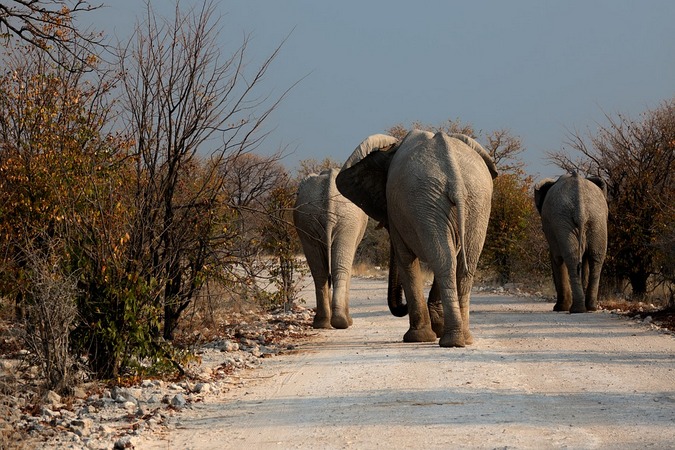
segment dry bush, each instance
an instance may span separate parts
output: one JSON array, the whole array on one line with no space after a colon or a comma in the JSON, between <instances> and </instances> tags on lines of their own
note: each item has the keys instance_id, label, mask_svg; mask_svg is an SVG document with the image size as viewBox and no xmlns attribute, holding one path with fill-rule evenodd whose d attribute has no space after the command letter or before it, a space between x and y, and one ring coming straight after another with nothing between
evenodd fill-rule
<instances>
[{"instance_id":1,"label":"dry bush","mask_svg":"<svg viewBox=\"0 0 675 450\"><path fill-rule=\"evenodd\" d=\"M23 339L26 346L31 352L44 375L46 388L65 393L70 386L71 378L72 357L69 352L69 337L77 315L76 298L78 293L76 277L64 275L56 263L52 262L49 258L32 253L28 295L29 300L26 310L26 324Z\"/></svg>"},{"instance_id":2,"label":"dry bush","mask_svg":"<svg viewBox=\"0 0 675 450\"><path fill-rule=\"evenodd\" d=\"M239 318L250 315L259 315L264 308L256 297L251 294L250 290L243 289L229 289L216 282L209 282L195 298L188 309L184 312L183 317L176 331L176 342L187 343L204 342L217 339L222 329L232 321L233 316Z\"/></svg>"}]
</instances>

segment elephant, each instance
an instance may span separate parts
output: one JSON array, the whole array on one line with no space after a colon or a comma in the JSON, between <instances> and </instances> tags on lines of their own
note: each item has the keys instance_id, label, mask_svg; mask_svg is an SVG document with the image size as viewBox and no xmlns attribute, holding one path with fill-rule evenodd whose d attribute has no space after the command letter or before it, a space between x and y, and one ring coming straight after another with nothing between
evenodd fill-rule
<instances>
[{"instance_id":1,"label":"elephant","mask_svg":"<svg viewBox=\"0 0 675 450\"><path fill-rule=\"evenodd\" d=\"M306 176L299 184L293 215L293 221L300 240L314 282L317 306L313 324L313 328L328 328L345 329L352 325L353 321L349 313L349 292L353 261L357 247L363 238L368 220L366 214L338 192L334 181L340 169L335 168ZM349 168L375 149L388 147L399 141L388 135L377 134L369 137L359 144L341 168Z\"/></svg>"},{"instance_id":2,"label":"elephant","mask_svg":"<svg viewBox=\"0 0 675 450\"><path fill-rule=\"evenodd\" d=\"M496 166L487 151L477 142L468 136L413 130L397 145L386 151L374 151L353 166L341 170L336 179L337 190L389 230L393 260L397 263L390 265L390 288L387 295L392 296L392 271L398 270L407 304L410 326L403 338L404 342L432 342L439 338L440 347L463 347L474 342L469 327L470 294L477 264L485 239L490 212L493 180L497 175ZM424 300L420 260L426 262L435 275L428 304Z\"/></svg>"},{"instance_id":3,"label":"elephant","mask_svg":"<svg viewBox=\"0 0 675 450\"><path fill-rule=\"evenodd\" d=\"M557 180L546 178L537 183L534 190L535 204L541 218L542 228L549 246L549 251L557 299L553 311L568 311L572 313L580 313L597 310L597 298L601 271L607 249L607 230L608 212L606 183L599 177L582 178L576 171L560 176Z\"/></svg>"}]
</instances>

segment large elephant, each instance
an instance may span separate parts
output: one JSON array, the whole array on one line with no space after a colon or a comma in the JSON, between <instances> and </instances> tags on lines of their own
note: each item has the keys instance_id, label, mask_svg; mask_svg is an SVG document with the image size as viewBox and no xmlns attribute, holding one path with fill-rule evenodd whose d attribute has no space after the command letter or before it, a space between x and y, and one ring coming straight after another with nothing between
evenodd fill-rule
<instances>
[{"instance_id":1,"label":"large elephant","mask_svg":"<svg viewBox=\"0 0 675 450\"><path fill-rule=\"evenodd\" d=\"M306 177L299 184L293 218L314 282L316 294L317 308L313 323L314 328L347 328L353 323L349 311L349 289L353 262L356 250L364 235L368 219L365 213L338 192L334 181L340 169L330 169ZM375 149L388 147L399 141L391 136L378 134L368 137L358 146L344 164L343 169L349 168Z\"/></svg>"},{"instance_id":2,"label":"large elephant","mask_svg":"<svg viewBox=\"0 0 675 450\"><path fill-rule=\"evenodd\" d=\"M554 310L579 313L597 310L597 299L600 275L607 248L607 231L608 209L606 198L607 193L605 181L598 177L583 178L575 172L561 176L556 180L547 178L536 184L534 192L535 203L541 217L542 227L548 243L557 299Z\"/></svg>"},{"instance_id":3,"label":"large elephant","mask_svg":"<svg viewBox=\"0 0 675 450\"><path fill-rule=\"evenodd\" d=\"M497 170L488 153L474 140L466 136L413 130L396 146L388 151L375 151L350 168L342 169L335 182L340 192L389 230L395 264L390 266L390 271L398 269L407 301L410 327L403 337L405 342L427 342L440 337L439 345L445 347L462 347L473 342L469 327L470 293L477 264L484 243L491 207L492 179L497 176ZM425 302L419 260L425 261L433 271L434 280L430 295L429 307Z\"/></svg>"}]
</instances>

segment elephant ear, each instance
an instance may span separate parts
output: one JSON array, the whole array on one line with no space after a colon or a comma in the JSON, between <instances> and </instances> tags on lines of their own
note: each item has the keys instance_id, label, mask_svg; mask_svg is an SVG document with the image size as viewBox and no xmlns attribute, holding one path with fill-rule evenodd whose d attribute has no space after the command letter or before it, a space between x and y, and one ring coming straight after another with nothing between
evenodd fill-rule
<instances>
[{"instance_id":1,"label":"elephant ear","mask_svg":"<svg viewBox=\"0 0 675 450\"><path fill-rule=\"evenodd\" d=\"M607 196L607 185L604 179L598 176L590 176L586 178L599 187L602 191L605 198L606 200Z\"/></svg>"},{"instance_id":2,"label":"elephant ear","mask_svg":"<svg viewBox=\"0 0 675 450\"><path fill-rule=\"evenodd\" d=\"M358 206L370 217L388 227L387 220L386 189L387 174L391 160L398 147L396 146L387 151L377 150L372 152L357 163L345 169L341 170L336 179L336 185L341 194Z\"/></svg>"},{"instance_id":3,"label":"elephant ear","mask_svg":"<svg viewBox=\"0 0 675 450\"><path fill-rule=\"evenodd\" d=\"M360 161L366 156L377 149L384 150L391 148L394 145L398 143L398 139L388 135L380 134L376 134L368 137L362 142L356 148L342 166L342 170L348 168Z\"/></svg>"},{"instance_id":4,"label":"elephant ear","mask_svg":"<svg viewBox=\"0 0 675 450\"><path fill-rule=\"evenodd\" d=\"M539 213L541 214L542 207L547 193L550 188L555 184L556 180L550 178L546 178L537 183L534 189L534 198L536 207Z\"/></svg>"}]
</instances>

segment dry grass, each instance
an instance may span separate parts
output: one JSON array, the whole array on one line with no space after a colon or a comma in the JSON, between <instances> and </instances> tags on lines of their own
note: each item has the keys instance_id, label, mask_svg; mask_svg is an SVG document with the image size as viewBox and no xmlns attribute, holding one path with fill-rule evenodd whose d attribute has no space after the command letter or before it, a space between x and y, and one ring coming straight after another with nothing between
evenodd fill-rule
<instances>
[{"instance_id":1,"label":"dry grass","mask_svg":"<svg viewBox=\"0 0 675 450\"><path fill-rule=\"evenodd\" d=\"M183 313L176 334L176 340L183 342L200 342L207 341L217 338L225 326L229 325L232 320L244 320L248 316L253 316L261 313L261 306L253 299L227 291L222 288L212 286L207 289L191 303L190 307Z\"/></svg>"}]
</instances>

